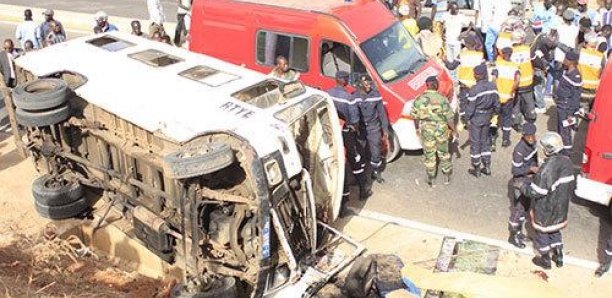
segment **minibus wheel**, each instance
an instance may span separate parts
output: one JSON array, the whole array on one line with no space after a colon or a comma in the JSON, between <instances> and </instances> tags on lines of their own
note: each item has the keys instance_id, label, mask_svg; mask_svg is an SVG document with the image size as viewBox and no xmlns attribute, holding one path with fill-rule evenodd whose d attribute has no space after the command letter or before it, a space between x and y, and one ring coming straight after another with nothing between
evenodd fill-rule
<instances>
[{"instance_id":1,"label":"minibus wheel","mask_svg":"<svg viewBox=\"0 0 612 298\"><path fill-rule=\"evenodd\" d=\"M50 206L42 204L35 200L35 208L38 213L43 217L56 220L63 219L71 218L85 213L89 208L89 201L84 197L71 203L65 205L59 206Z\"/></svg>"},{"instance_id":2,"label":"minibus wheel","mask_svg":"<svg viewBox=\"0 0 612 298\"><path fill-rule=\"evenodd\" d=\"M400 146L399 139L396 133L390 128L389 127L388 139L389 147L387 151L386 160L387 164L393 161L399 157L402 151Z\"/></svg>"},{"instance_id":3,"label":"minibus wheel","mask_svg":"<svg viewBox=\"0 0 612 298\"><path fill-rule=\"evenodd\" d=\"M70 117L70 107L66 104L64 105L50 110L40 111L35 111L25 110L18 108L15 110L17 122L22 125L28 127L41 127L53 125L64 121Z\"/></svg>"},{"instance_id":4,"label":"minibus wheel","mask_svg":"<svg viewBox=\"0 0 612 298\"><path fill-rule=\"evenodd\" d=\"M211 143L195 146L186 146L180 150L167 155L164 158L165 165L174 178L179 179L186 179L212 173L220 170L230 165L235 161L234 154L230 146L224 143Z\"/></svg>"},{"instance_id":5,"label":"minibus wheel","mask_svg":"<svg viewBox=\"0 0 612 298\"><path fill-rule=\"evenodd\" d=\"M60 206L69 204L80 199L83 195L83 189L79 181L67 179L62 176L45 174L35 180L32 185L32 192L35 200L42 205L51 206Z\"/></svg>"},{"instance_id":6,"label":"minibus wheel","mask_svg":"<svg viewBox=\"0 0 612 298\"><path fill-rule=\"evenodd\" d=\"M69 89L67 84L64 80L47 78L48 79L39 79L20 84L13 89L13 101L16 107L24 110L37 111L51 109L61 105L67 101L69 94Z\"/></svg>"}]
</instances>

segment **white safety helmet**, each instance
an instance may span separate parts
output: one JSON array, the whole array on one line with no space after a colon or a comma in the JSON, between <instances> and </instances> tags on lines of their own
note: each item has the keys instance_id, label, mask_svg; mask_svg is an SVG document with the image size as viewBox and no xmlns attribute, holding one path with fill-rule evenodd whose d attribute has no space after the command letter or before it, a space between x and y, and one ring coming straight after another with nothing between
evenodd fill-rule
<instances>
[{"instance_id":1,"label":"white safety helmet","mask_svg":"<svg viewBox=\"0 0 612 298\"><path fill-rule=\"evenodd\" d=\"M97 21L102 20L108 20L108 16L106 12L102 11L98 11L95 15L94 19Z\"/></svg>"},{"instance_id":2,"label":"white safety helmet","mask_svg":"<svg viewBox=\"0 0 612 298\"><path fill-rule=\"evenodd\" d=\"M584 36L586 43L590 45L595 46L598 44L598 36L597 34L593 32L589 32Z\"/></svg>"},{"instance_id":3,"label":"white safety helmet","mask_svg":"<svg viewBox=\"0 0 612 298\"><path fill-rule=\"evenodd\" d=\"M402 16L408 16L410 12L410 8L409 5L405 4L399 6L398 13Z\"/></svg>"},{"instance_id":4,"label":"white safety helmet","mask_svg":"<svg viewBox=\"0 0 612 298\"><path fill-rule=\"evenodd\" d=\"M558 133L550 131L547 131L540 139L540 144L543 149L545 154L548 156L550 156L559 152L564 148L563 142L561 137Z\"/></svg>"}]
</instances>

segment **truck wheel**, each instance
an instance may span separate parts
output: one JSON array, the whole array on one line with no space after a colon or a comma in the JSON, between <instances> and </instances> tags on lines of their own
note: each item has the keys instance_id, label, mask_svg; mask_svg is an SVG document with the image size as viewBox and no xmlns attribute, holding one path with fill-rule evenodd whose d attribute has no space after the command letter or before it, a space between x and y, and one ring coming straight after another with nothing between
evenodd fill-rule
<instances>
[{"instance_id":1,"label":"truck wheel","mask_svg":"<svg viewBox=\"0 0 612 298\"><path fill-rule=\"evenodd\" d=\"M389 147L387 151L386 160L387 164L393 161L399 157L402 151L400 146L399 139L399 138L395 132L391 129L389 129L388 138L389 136Z\"/></svg>"},{"instance_id":2,"label":"truck wheel","mask_svg":"<svg viewBox=\"0 0 612 298\"><path fill-rule=\"evenodd\" d=\"M370 256L365 257L360 257L356 259L346 278L345 286L345 290L350 297L361 298L367 297L373 286L377 272L377 265L375 260Z\"/></svg>"},{"instance_id":3,"label":"truck wheel","mask_svg":"<svg viewBox=\"0 0 612 298\"><path fill-rule=\"evenodd\" d=\"M16 107L25 110L36 111L50 109L57 107L66 102L69 94L69 89L67 83L60 79L49 79L40 79L27 82L19 85L13 89L13 100Z\"/></svg>"},{"instance_id":4,"label":"truck wheel","mask_svg":"<svg viewBox=\"0 0 612 298\"><path fill-rule=\"evenodd\" d=\"M83 194L83 189L80 183L68 180L61 176L53 176L46 174L34 180L32 187L33 196L38 203L47 206L61 206L69 204L81 198Z\"/></svg>"},{"instance_id":5,"label":"truck wheel","mask_svg":"<svg viewBox=\"0 0 612 298\"><path fill-rule=\"evenodd\" d=\"M195 177L215 172L224 168L230 165L234 162L234 154L229 145L222 143L212 143L192 148L184 148L183 150L172 153L164 157L165 164L168 169L175 179L183 179Z\"/></svg>"},{"instance_id":6,"label":"truck wheel","mask_svg":"<svg viewBox=\"0 0 612 298\"><path fill-rule=\"evenodd\" d=\"M53 125L62 122L70 117L70 109L68 105L64 105L57 108L51 110L35 112L23 110L24 109L16 109L16 119L19 124L30 127L41 127Z\"/></svg>"},{"instance_id":7,"label":"truck wheel","mask_svg":"<svg viewBox=\"0 0 612 298\"><path fill-rule=\"evenodd\" d=\"M85 197L68 204L60 206L47 206L35 201L35 207L37 212L43 217L51 219L65 219L77 216L84 213L89 207L89 202Z\"/></svg>"},{"instance_id":8,"label":"truck wheel","mask_svg":"<svg viewBox=\"0 0 612 298\"><path fill-rule=\"evenodd\" d=\"M201 292L191 293L187 292L183 284L177 284L173 289L171 295L172 298L209 298L224 297L233 298L238 297L238 291L236 282L235 278L231 277L223 277L223 278L216 280L213 284L211 289L205 292Z\"/></svg>"}]
</instances>

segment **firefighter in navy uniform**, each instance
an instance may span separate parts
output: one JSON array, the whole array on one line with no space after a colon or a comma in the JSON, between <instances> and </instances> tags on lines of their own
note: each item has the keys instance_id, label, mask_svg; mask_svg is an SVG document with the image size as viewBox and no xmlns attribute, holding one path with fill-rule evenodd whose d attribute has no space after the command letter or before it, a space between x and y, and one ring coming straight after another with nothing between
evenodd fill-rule
<instances>
[{"instance_id":1,"label":"firefighter in navy uniform","mask_svg":"<svg viewBox=\"0 0 612 298\"><path fill-rule=\"evenodd\" d=\"M342 211L343 215L345 212L345 203L349 201L350 191L349 178L352 172L358 184L360 191L360 199L364 199L372 195L372 191L368 188L365 176L365 159L361 147L357 142L357 133L360 121L358 103L346 89L348 84L349 73L340 70L336 74L336 86L327 91L330 96L333 100L338 113L339 118L344 122L342 129L342 133L346 155L346 161Z\"/></svg>"},{"instance_id":2,"label":"firefighter in navy uniform","mask_svg":"<svg viewBox=\"0 0 612 298\"><path fill-rule=\"evenodd\" d=\"M485 175L491 175L491 147L492 141L490 132L491 120L494 114L498 114L500 110L500 105L496 85L487 79L487 68L483 63L474 68L474 73L477 83L469 91L467 99L466 113L465 115L468 122L468 126L470 145L470 152L473 169L469 171L474 176L479 177L482 171Z\"/></svg>"},{"instance_id":3,"label":"firefighter in navy uniform","mask_svg":"<svg viewBox=\"0 0 612 298\"><path fill-rule=\"evenodd\" d=\"M564 146L562 154L569 156L573 147L572 142L572 131L575 127L575 124L568 123L575 120L580 107L581 90L582 82L582 77L577 67L578 54L573 51L568 51L563 62L564 71L558 83L554 98L557 109L557 131L562 137Z\"/></svg>"},{"instance_id":4,"label":"firefighter in navy uniform","mask_svg":"<svg viewBox=\"0 0 612 298\"><path fill-rule=\"evenodd\" d=\"M531 183L518 181L513 185L521 190L521 193L532 199L530 212L532 225L535 231L534 243L540 255L533 258L533 263L545 269L551 269L551 249L552 251L552 259L558 268L563 266L563 246L561 230L567 226L569 202L574 192L575 186L575 179L573 165L570 159L560 153L563 149L563 142L560 135L554 132L547 132L541 137L540 144L546 157Z\"/></svg>"},{"instance_id":5,"label":"firefighter in navy uniform","mask_svg":"<svg viewBox=\"0 0 612 298\"><path fill-rule=\"evenodd\" d=\"M528 183L532 181L534 175L538 170L538 162L536 138L535 135L536 131L536 127L533 123L527 122L523 128L523 136L514 149L512 157L512 167L513 183ZM509 219L509 228L510 234L508 242L519 248L525 248L523 227L526 217L526 213L529 209L530 205L530 199L520 193L520 189L514 189L514 198Z\"/></svg>"},{"instance_id":6,"label":"firefighter in navy uniform","mask_svg":"<svg viewBox=\"0 0 612 298\"><path fill-rule=\"evenodd\" d=\"M382 165L384 156L382 148L383 140L388 140L388 132L389 124L387 116L381 96L377 91L372 88L372 84L370 80L367 76L360 76L359 81L359 90L354 95L354 100L358 101L358 105L365 128L366 135L370 156L370 162L373 170L372 174L372 178L379 183L384 183L381 172Z\"/></svg>"}]
</instances>

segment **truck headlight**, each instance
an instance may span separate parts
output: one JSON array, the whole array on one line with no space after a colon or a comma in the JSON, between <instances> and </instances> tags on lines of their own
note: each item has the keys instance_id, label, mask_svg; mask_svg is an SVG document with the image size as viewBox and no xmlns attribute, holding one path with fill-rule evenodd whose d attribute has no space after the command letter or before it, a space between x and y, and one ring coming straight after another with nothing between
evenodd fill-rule
<instances>
[{"instance_id":1,"label":"truck headlight","mask_svg":"<svg viewBox=\"0 0 612 298\"><path fill-rule=\"evenodd\" d=\"M268 184L271 186L275 186L279 184L282 180L283 179L279 164L276 160L270 160L265 163L264 167L267 175Z\"/></svg>"}]
</instances>

